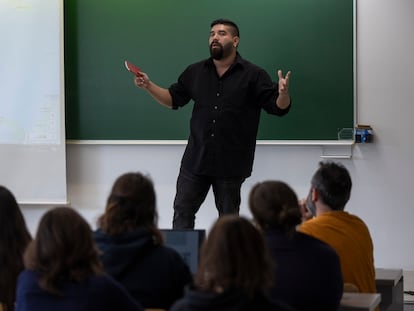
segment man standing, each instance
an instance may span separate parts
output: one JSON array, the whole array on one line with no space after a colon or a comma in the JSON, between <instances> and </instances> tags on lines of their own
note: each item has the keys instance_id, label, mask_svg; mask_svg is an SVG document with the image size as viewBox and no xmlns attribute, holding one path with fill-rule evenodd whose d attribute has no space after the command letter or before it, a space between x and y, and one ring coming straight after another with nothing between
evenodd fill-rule
<instances>
[{"instance_id":1,"label":"man standing","mask_svg":"<svg viewBox=\"0 0 414 311\"><path fill-rule=\"evenodd\" d=\"M366 293L376 293L374 257L373 256L373 243L368 229L365 223L358 217L345 212L344 208L350 197L352 185L351 178L346 168L340 164L329 162L321 162L319 168L312 177L310 192L308 198L302 201L302 215L304 219L310 219L303 222L299 229L302 232L318 238L331 246L338 253L341 263L341 267L344 283L349 283L358 287L359 292Z\"/></svg>"},{"instance_id":2,"label":"man standing","mask_svg":"<svg viewBox=\"0 0 414 311\"><path fill-rule=\"evenodd\" d=\"M177 190L174 202L174 211L173 228L194 228L195 217L211 186L219 215L238 213L241 199L240 194L241 185L251 173L255 150L257 133L261 109L271 114L282 116L288 112L290 107L290 96L288 91L290 72L284 77L281 70L278 71L278 85L274 84L269 76L264 70L242 58L237 51L240 39L238 26L230 20L220 19L212 22L209 41L211 57L188 66L175 83L167 89L161 87L150 80L147 74L141 73L135 77L135 85L144 89L159 103L173 109L178 109L193 99L194 105L190 125L190 134L185 152L182 159L180 171L177 181Z\"/></svg>"}]
</instances>

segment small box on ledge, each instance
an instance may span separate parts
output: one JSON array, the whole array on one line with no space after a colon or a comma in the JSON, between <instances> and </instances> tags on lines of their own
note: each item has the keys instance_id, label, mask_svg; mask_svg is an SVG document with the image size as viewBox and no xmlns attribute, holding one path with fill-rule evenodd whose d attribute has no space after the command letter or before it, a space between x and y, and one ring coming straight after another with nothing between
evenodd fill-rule
<instances>
[{"instance_id":1,"label":"small box on ledge","mask_svg":"<svg viewBox=\"0 0 414 311\"><path fill-rule=\"evenodd\" d=\"M355 142L358 143L371 143L373 140L373 130L371 126L369 125L367 125L357 124L355 128Z\"/></svg>"}]
</instances>

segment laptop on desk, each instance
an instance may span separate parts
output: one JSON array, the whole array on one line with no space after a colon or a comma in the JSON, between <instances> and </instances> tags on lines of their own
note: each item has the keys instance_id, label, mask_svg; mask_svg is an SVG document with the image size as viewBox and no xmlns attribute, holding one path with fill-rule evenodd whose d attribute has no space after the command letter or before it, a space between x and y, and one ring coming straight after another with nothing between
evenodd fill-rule
<instances>
[{"instance_id":1,"label":"laptop on desk","mask_svg":"<svg viewBox=\"0 0 414 311\"><path fill-rule=\"evenodd\" d=\"M164 238L165 246L172 248L178 252L182 257L186 263L189 267L193 275L196 273L198 266L199 254L201 245L206 235L206 230L202 229L160 229L161 233L162 233Z\"/></svg>"}]
</instances>

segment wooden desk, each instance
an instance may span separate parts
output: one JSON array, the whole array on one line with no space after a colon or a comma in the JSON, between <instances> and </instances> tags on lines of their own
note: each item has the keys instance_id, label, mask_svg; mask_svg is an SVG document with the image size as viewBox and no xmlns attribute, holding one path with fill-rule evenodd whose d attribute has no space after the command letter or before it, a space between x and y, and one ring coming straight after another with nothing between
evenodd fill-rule
<instances>
[{"instance_id":1,"label":"wooden desk","mask_svg":"<svg viewBox=\"0 0 414 311\"><path fill-rule=\"evenodd\" d=\"M380 311L403 311L404 306L403 281L403 269L391 269L375 268L376 276L376 282L377 292L381 294L381 302L379 306Z\"/></svg>"},{"instance_id":2,"label":"wooden desk","mask_svg":"<svg viewBox=\"0 0 414 311\"><path fill-rule=\"evenodd\" d=\"M344 293L342 297L338 311L372 311L380 304L381 300L381 295L377 293Z\"/></svg>"}]
</instances>

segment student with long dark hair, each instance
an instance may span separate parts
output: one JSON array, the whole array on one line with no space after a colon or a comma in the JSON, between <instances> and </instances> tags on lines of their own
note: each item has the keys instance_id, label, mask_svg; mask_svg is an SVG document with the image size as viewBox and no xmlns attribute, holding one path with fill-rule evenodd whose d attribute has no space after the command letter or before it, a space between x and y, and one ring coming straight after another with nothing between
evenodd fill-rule
<instances>
[{"instance_id":1,"label":"student with long dark hair","mask_svg":"<svg viewBox=\"0 0 414 311\"><path fill-rule=\"evenodd\" d=\"M23 216L15 197L11 191L4 186L0 186L0 269L1 273L0 282L0 305L2 305L4 311L10 311L14 310L15 292L18 274L24 269L23 258L23 254L25 249L31 240L31 236L28 230Z\"/></svg>"},{"instance_id":2,"label":"student with long dark hair","mask_svg":"<svg viewBox=\"0 0 414 311\"><path fill-rule=\"evenodd\" d=\"M106 272L122 284L136 300L142 303L145 308L160 308L167 309L178 299L182 297L185 285L192 282L192 276L188 266L176 251L163 245L162 235L157 226L156 196L153 184L150 178L138 172L129 172L120 176L115 180L108 198L104 214L98 219L98 230L94 233L95 240L102 253L101 258Z\"/></svg>"},{"instance_id":3,"label":"student with long dark hair","mask_svg":"<svg viewBox=\"0 0 414 311\"><path fill-rule=\"evenodd\" d=\"M90 226L74 209L67 207L59 207L52 209L45 213L40 222L35 239L29 246L25 252L24 259L26 269L19 276L17 289L16 306L16 311L66 311L115 310L142 311L143 309L127 292L122 286L104 273L100 262L97 248L94 243Z\"/></svg>"},{"instance_id":4,"label":"student with long dark hair","mask_svg":"<svg viewBox=\"0 0 414 311\"><path fill-rule=\"evenodd\" d=\"M195 279L195 286L186 292L185 297L177 302L170 311L201 311L205 310L224 311L245 311L250 310L271 311L286 311L292 309L286 305L271 301L266 293L273 280L272 263L263 238L260 232L247 219L234 215L224 215L218 219L211 229L207 239L203 244L200 256L200 264Z\"/></svg>"}]
</instances>

